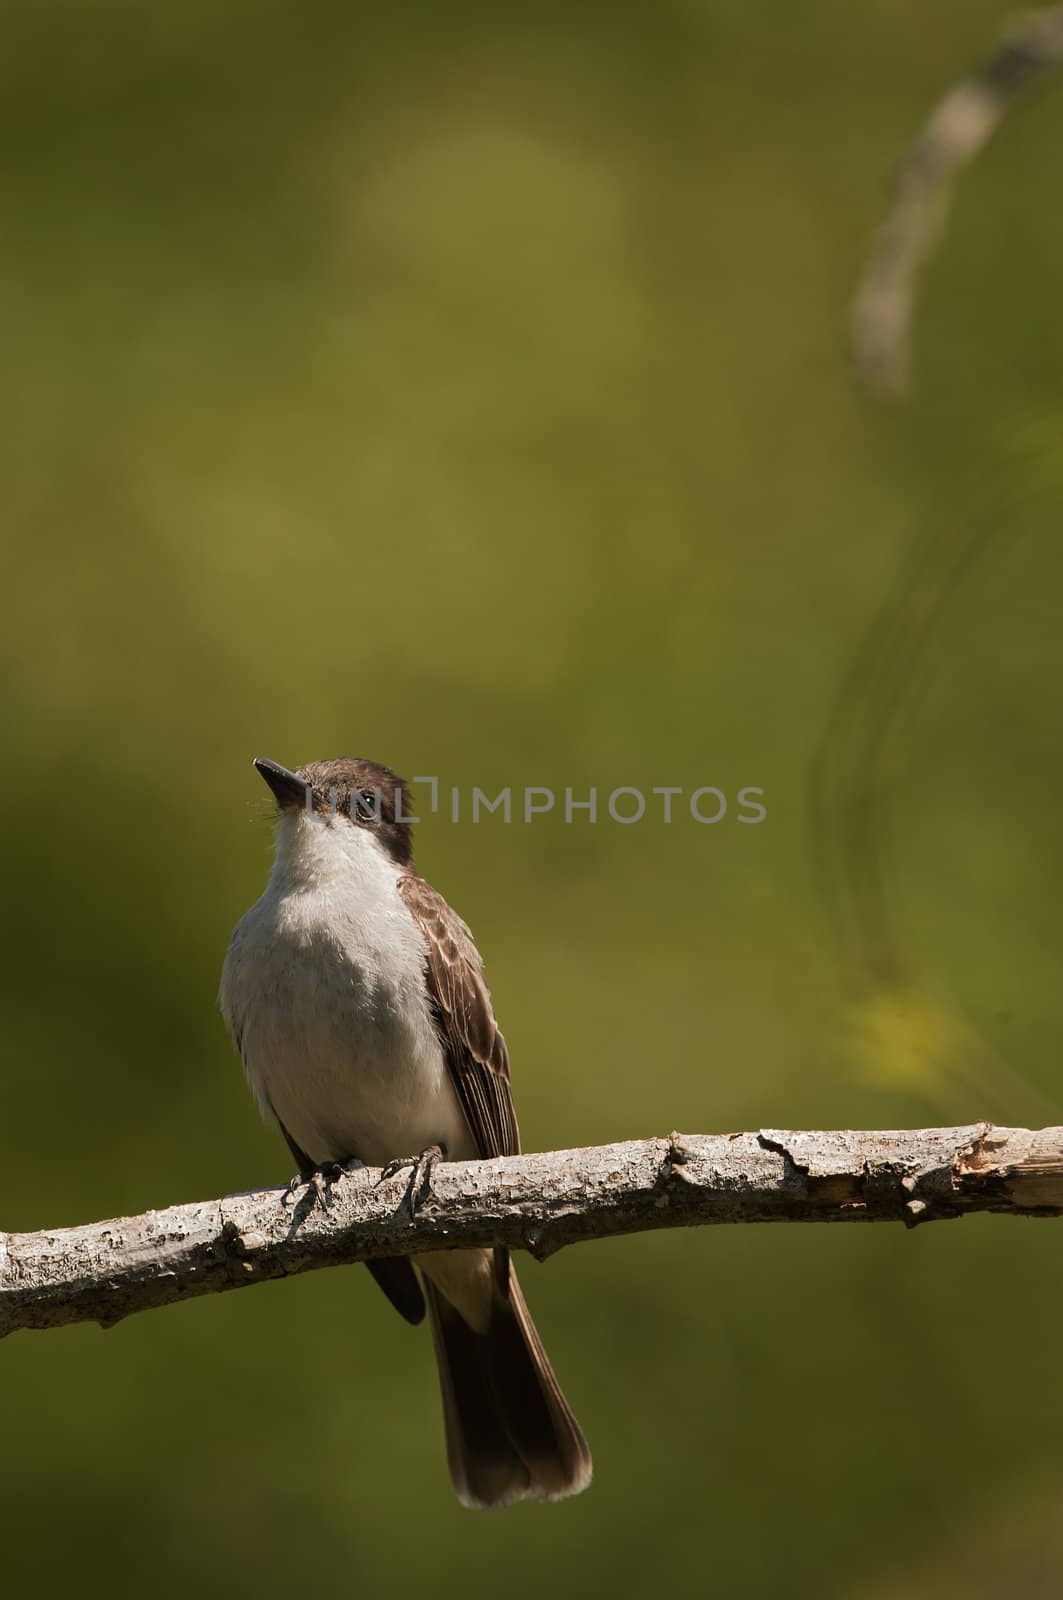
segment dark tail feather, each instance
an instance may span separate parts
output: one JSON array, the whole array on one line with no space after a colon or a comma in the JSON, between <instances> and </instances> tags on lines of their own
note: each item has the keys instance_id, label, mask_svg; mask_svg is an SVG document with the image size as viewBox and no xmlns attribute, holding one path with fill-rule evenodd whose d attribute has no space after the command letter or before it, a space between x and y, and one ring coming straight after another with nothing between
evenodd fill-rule
<instances>
[{"instance_id":1,"label":"dark tail feather","mask_svg":"<svg viewBox=\"0 0 1063 1600\"><path fill-rule=\"evenodd\" d=\"M586 1441L560 1390L511 1267L507 1297L496 1294L489 1330L482 1334L475 1332L428 1279L424 1283L441 1381L448 1462L455 1490L466 1507L498 1507L521 1498L559 1499L579 1492L591 1482L591 1460Z\"/></svg>"}]
</instances>

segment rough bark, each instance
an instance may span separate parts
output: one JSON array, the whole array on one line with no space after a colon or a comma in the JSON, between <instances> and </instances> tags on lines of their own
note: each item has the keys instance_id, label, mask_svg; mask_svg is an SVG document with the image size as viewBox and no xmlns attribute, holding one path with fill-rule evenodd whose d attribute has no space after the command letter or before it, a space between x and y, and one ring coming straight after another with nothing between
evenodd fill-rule
<instances>
[{"instance_id":1,"label":"rough bark","mask_svg":"<svg viewBox=\"0 0 1063 1600\"><path fill-rule=\"evenodd\" d=\"M475 1162L437 1164L428 1198L411 1217L404 1174L377 1186L374 1170L343 1175L331 1188L327 1212L305 1188L286 1209L281 1188L242 1194L77 1227L26 1234L0 1234L0 1337L17 1329L44 1328L87 1320L110 1326L136 1311L339 1263L468 1246L505 1245L544 1258L565 1244L655 1228L758 1221L901 1221L911 1225L980 1210L1032 1216L1063 1216L1063 1127L1034 1131L981 1125L901 1131L761 1132L710 1136L688 1135Z\"/></svg>"}]
</instances>

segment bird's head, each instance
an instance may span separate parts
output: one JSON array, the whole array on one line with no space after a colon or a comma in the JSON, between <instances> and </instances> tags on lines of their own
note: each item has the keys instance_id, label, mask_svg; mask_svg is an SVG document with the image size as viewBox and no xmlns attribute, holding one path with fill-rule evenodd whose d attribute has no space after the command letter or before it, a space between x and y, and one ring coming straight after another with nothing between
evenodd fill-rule
<instances>
[{"instance_id":1,"label":"bird's head","mask_svg":"<svg viewBox=\"0 0 1063 1600\"><path fill-rule=\"evenodd\" d=\"M255 757L253 764L272 792L279 808L283 833L310 839L319 828L338 830L335 841L340 849L357 844L379 848L398 866L411 866L413 855L412 833L413 805L407 783L386 766L358 757L311 762L293 771L265 758Z\"/></svg>"}]
</instances>

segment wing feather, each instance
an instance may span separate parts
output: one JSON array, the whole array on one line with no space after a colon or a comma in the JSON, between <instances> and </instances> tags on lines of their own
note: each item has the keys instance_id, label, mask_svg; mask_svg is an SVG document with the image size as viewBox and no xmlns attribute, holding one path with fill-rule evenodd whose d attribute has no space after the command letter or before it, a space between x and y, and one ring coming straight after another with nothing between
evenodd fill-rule
<instances>
[{"instance_id":1,"label":"wing feather","mask_svg":"<svg viewBox=\"0 0 1063 1600\"><path fill-rule=\"evenodd\" d=\"M449 1070L479 1149L483 1157L519 1154L519 1133L511 1095L509 1059L505 1040L496 1022L479 955L468 927L437 892L421 878L414 875L400 877L397 889L421 930L425 943L428 986Z\"/></svg>"}]
</instances>

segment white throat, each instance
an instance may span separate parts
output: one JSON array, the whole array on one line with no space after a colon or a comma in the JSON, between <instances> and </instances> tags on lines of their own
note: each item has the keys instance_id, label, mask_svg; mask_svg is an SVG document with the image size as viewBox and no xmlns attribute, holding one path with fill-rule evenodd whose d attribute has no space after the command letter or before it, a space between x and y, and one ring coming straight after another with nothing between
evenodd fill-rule
<instances>
[{"instance_id":1,"label":"white throat","mask_svg":"<svg viewBox=\"0 0 1063 1600\"><path fill-rule=\"evenodd\" d=\"M347 893L356 898L364 891L378 885L393 891L395 880L409 869L401 867L392 859L369 828L353 825L340 815L333 818L300 810L285 812L280 819L276 844L276 854L267 892L294 893L304 892Z\"/></svg>"}]
</instances>

